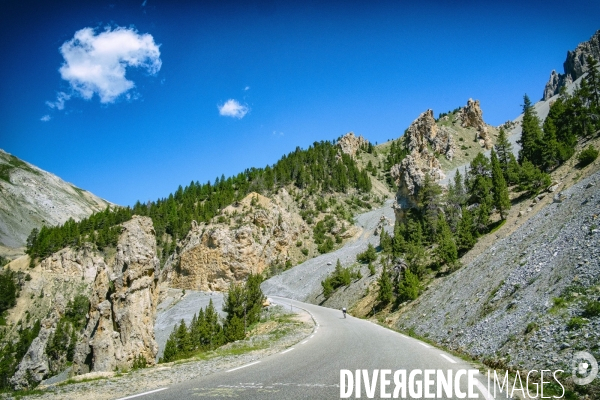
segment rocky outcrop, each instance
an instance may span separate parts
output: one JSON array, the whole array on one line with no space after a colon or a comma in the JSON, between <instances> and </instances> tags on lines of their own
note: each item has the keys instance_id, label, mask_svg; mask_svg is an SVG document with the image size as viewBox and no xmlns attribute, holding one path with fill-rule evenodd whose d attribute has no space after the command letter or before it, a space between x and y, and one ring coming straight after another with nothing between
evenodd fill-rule
<instances>
[{"instance_id":1,"label":"rocky outcrop","mask_svg":"<svg viewBox=\"0 0 600 400\"><path fill-rule=\"evenodd\" d=\"M77 344L73 370L75 374L103 371L113 371L117 368L131 368L135 358L140 357L144 358L148 364L153 364L158 350L154 335L154 325L158 300L157 282L160 263L156 257L156 241L152 220L147 217L134 216L131 220L122 224L123 230L119 238L115 261L98 269L94 282L90 299L90 309L88 322L81 341Z\"/></svg>"},{"instance_id":2,"label":"rocky outcrop","mask_svg":"<svg viewBox=\"0 0 600 400\"><path fill-rule=\"evenodd\" d=\"M475 100L469 99L466 106L461 109L460 112L459 117L461 121L461 126L465 128L471 127L477 129L479 144L487 149L491 149L492 143L487 127L483 119L483 113L481 109L479 100Z\"/></svg>"},{"instance_id":3,"label":"rocky outcrop","mask_svg":"<svg viewBox=\"0 0 600 400\"><path fill-rule=\"evenodd\" d=\"M353 157L355 156L357 152L360 148L368 145L370 141L364 139L362 135L358 136L359 137L355 136L353 132L349 132L340 138L337 143L340 148L341 148L341 152L349 155Z\"/></svg>"},{"instance_id":4,"label":"rocky outcrop","mask_svg":"<svg viewBox=\"0 0 600 400\"><path fill-rule=\"evenodd\" d=\"M393 166L390 173L399 188L396 198L396 210L412 207L416 204L416 197L425 180L426 174L435 181L445 178L436 154L443 155L450 160L454 151L454 143L449 129L441 129L436 125L432 110L428 110L423 113L410 125L405 134L404 144L411 153L403 159L401 163Z\"/></svg>"},{"instance_id":5,"label":"rocky outcrop","mask_svg":"<svg viewBox=\"0 0 600 400\"><path fill-rule=\"evenodd\" d=\"M269 266L276 263L284 264L289 258L290 251L299 251L295 243L308 228L304 221L298 215L293 215L270 199L256 193L251 193L236 205L225 208L224 215L237 219L237 227L219 224L192 224L192 229L179 247L177 255L168 261L164 279L169 282L171 287L196 290L224 291L228 289L230 282L243 282L250 273L261 273Z\"/></svg>"},{"instance_id":6,"label":"rocky outcrop","mask_svg":"<svg viewBox=\"0 0 600 400\"><path fill-rule=\"evenodd\" d=\"M438 160L425 149L422 153L414 152L404 158L401 163L393 166L390 172L399 189L396 195L396 208L399 213L401 209L413 207L416 205L419 191L423 186L427 175L435 182L444 179L445 175Z\"/></svg>"},{"instance_id":7,"label":"rocky outcrop","mask_svg":"<svg viewBox=\"0 0 600 400\"><path fill-rule=\"evenodd\" d=\"M105 268L105 261L103 257L96 252L91 244L85 243L80 250L76 250L70 247L61 250L53 254L41 262L41 268L44 273L49 274L57 274L64 278L68 277L77 278L84 281L87 285L93 283L96 277L98 269Z\"/></svg>"},{"instance_id":8,"label":"rocky outcrop","mask_svg":"<svg viewBox=\"0 0 600 400\"><path fill-rule=\"evenodd\" d=\"M438 127L433 115L433 111L430 109L423 113L410 125L405 134L405 145L410 152L424 153L429 146L435 154L443 155L451 161L455 150L455 145L452 136L452 131L444 127Z\"/></svg>"},{"instance_id":9,"label":"rocky outcrop","mask_svg":"<svg viewBox=\"0 0 600 400\"><path fill-rule=\"evenodd\" d=\"M94 212L104 210L110 203L86 191L76 187L54 175L23 161L12 155L0 150L0 198L0 244L13 248L24 246L27 238L33 228L41 228L42 225L51 226L65 223L70 218L77 220L87 217Z\"/></svg>"},{"instance_id":10,"label":"rocky outcrop","mask_svg":"<svg viewBox=\"0 0 600 400\"><path fill-rule=\"evenodd\" d=\"M42 321L40 331L38 335L32 342L29 348L20 362L16 372L10 380L11 384L15 390L22 390L31 389L33 385L42 381L50 371L49 366L48 357L45 351L48 341L55 329L56 318L49 318Z\"/></svg>"},{"instance_id":11,"label":"rocky outcrop","mask_svg":"<svg viewBox=\"0 0 600 400\"><path fill-rule=\"evenodd\" d=\"M600 61L600 29L590 39L589 41L580 43L574 50L567 52L567 56L565 62L563 63L564 73L559 75L554 69L551 73L549 81L546 83L542 100L546 100L559 93L561 88L571 84L585 73L587 72L588 68L586 60L588 56Z\"/></svg>"}]
</instances>

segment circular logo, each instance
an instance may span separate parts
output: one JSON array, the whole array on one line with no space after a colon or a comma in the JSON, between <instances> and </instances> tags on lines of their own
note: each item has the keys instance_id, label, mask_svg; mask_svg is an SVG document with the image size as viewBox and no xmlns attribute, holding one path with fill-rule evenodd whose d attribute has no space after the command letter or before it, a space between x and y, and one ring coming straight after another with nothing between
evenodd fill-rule
<instances>
[{"instance_id":1,"label":"circular logo","mask_svg":"<svg viewBox=\"0 0 600 400\"><path fill-rule=\"evenodd\" d=\"M581 351L575 353L573 357L572 366L572 374L574 383L578 385L586 385L592 382L596 377L598 373L598 364L595 358L588 352Z\"/></svg>"}]
</instances>

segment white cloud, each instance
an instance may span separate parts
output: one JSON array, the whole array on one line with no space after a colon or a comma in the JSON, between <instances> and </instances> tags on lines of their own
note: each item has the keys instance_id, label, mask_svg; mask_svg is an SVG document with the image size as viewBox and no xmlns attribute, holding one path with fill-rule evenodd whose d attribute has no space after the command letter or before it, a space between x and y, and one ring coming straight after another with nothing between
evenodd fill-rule
<instances>
[{"instance_id":1,"label":"white cloud","mask_svg":"<svg viewBox=\"0 0 600 400\"><path fill-rule=\"evenodd\" d=\"M101 103L112 103L121 95L135 87L135 83L125 77L127 67L135 67L145 69L149 74L154 75L160 70L162 64L159 48L150 34L138 34L135 29L120 27L113 30L109 28L98 34L91 28L84 28L76 32L73 38L62 45L60 51L65 61L59 70L61 77L69 83L74 92L85 99L91 99L96 93L99 97ZM60 110L58 100L55 103L47 103L52 109L53 104ZM60 105L63 107L67 96Z\"/></svg>"},{"instance_id":2,"label":"white cloud","mask_svg":"<svg viewBox=\"0 0 600 400\"><path fill-rule=\"evenodd\" d=\"M64 92L58 92L57 94L57 98L55 102L46 101L46 103L49 107L53 109L55 108L59 110L63 110L64 108L65 101L69 100L71 96L68 94Z\"/></svg>"},{"instance_id":3,"label":"white cloud","mask_svg":"<svg viewBox=\"0 0 600 400\"><path fill-rule=\"evenodd\" d=\"M147 0L144 0L141 6L144 7L146 6L147 2Z\"/></svg>"},{"instance_id":4,"label":"white cloud","mask_svg":"<svg viewBox=\"0 0 600 400\"><path fill-rule=\"evenodd\" d=\"M246 91L250 90L250 87L248 86L247 85L244 89L244 91Z\"/></svg>"},{"instance_id":5,"label":"white cloud","mask_svg":"<svg viewBox=\"0 0 600 400\"><path fill-rule=\"evenodd\" d=\"M41 121L46 122L51 120L51 119L50 115L44 115L41 119Z\"/></svg>"},{"instance_id":6,"label":"white cloud","mask_svg":"<svg viewBox=\"0 0 600 400\"><path fill-rule=\"evenodd\" d=\"M226 116L240 119L244 117L249 111L249 107L240 104L237 100L230 99L222 105L218 106L220 116Z\"/></svg>"},{"instance_id":7,"label":"white cloud","mask_svg":"<svg viewBox=\"0 0 600 400\"><path fill-rule=\"evenodd\" d=\"M275 136L284 136L284 133L282 132L273 131L272 135L273 134Z\"/></svg>"}]
</instances>

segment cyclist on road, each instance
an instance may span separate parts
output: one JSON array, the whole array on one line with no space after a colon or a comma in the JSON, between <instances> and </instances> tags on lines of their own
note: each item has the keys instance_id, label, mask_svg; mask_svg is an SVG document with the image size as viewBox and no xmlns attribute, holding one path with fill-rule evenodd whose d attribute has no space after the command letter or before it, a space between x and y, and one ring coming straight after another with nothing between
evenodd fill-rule
<instances>
[{"instance_id":1,"label":"cyclist on road","mask_svg":"<svg viewBox=\"0 0 600 400\"><path fill-rule=\"evenodd\" d=\"M347 311L345 307L341 309L343 310L342 311L343 313L345 319L346 317L346 315Z\"/></svg>"}]
</instances>

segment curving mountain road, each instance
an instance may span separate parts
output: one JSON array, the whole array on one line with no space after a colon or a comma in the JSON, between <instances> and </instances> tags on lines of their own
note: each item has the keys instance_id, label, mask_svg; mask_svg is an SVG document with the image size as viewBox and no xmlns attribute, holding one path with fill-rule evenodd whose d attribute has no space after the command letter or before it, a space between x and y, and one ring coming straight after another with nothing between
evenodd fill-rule
<instances>
[{"instance_id":1,"label":"curving mountain road","mask_svg":"<svg viewBox=\"0 0 600 400\"><path fill-rule=\"evenodd\" d=\"M349 316L344 320L341 311L272 296L275 302L300 312L309 312L316 323L313 333L303 341L282 352L228 371L216 373L170 387L139 394L128 398L159 399L215 398L266 399L307 399L340 398L340 370L366 370L370 380L375 370L390 369L391 373L386 377L390 382L386 392L393 396L395 387L393 374L398 370L406 370L406 393L403 398L421 398L417 392L411 396L408 386L418 390L417 385L408 385L411 371L418 381L424 382L424 370L438 370L446 376L452 370L452 382L459 371L464 371L464 375L460 376L458 392L453 386L451 390L452 396L446 397L443 391L441 397L437 397L436 374L429 377L434 381L429 390L436 398L459 398L463 393L467 398L494 399L486 390L487 378L483 375L476 375L477 382L472 381L472 397L468 393L467 370L474 368L461 360L429 345L369 322ZM361 381L361 398L372 398L366 391L365 381ZM374 398L380 398L381 390L378 376L374 394ZM421 386L421 397L425 398L425 390ZM349 398L357 398L355 389ZM401 390L397 394L402 398Z\"/></svg>"}]
</instances>

